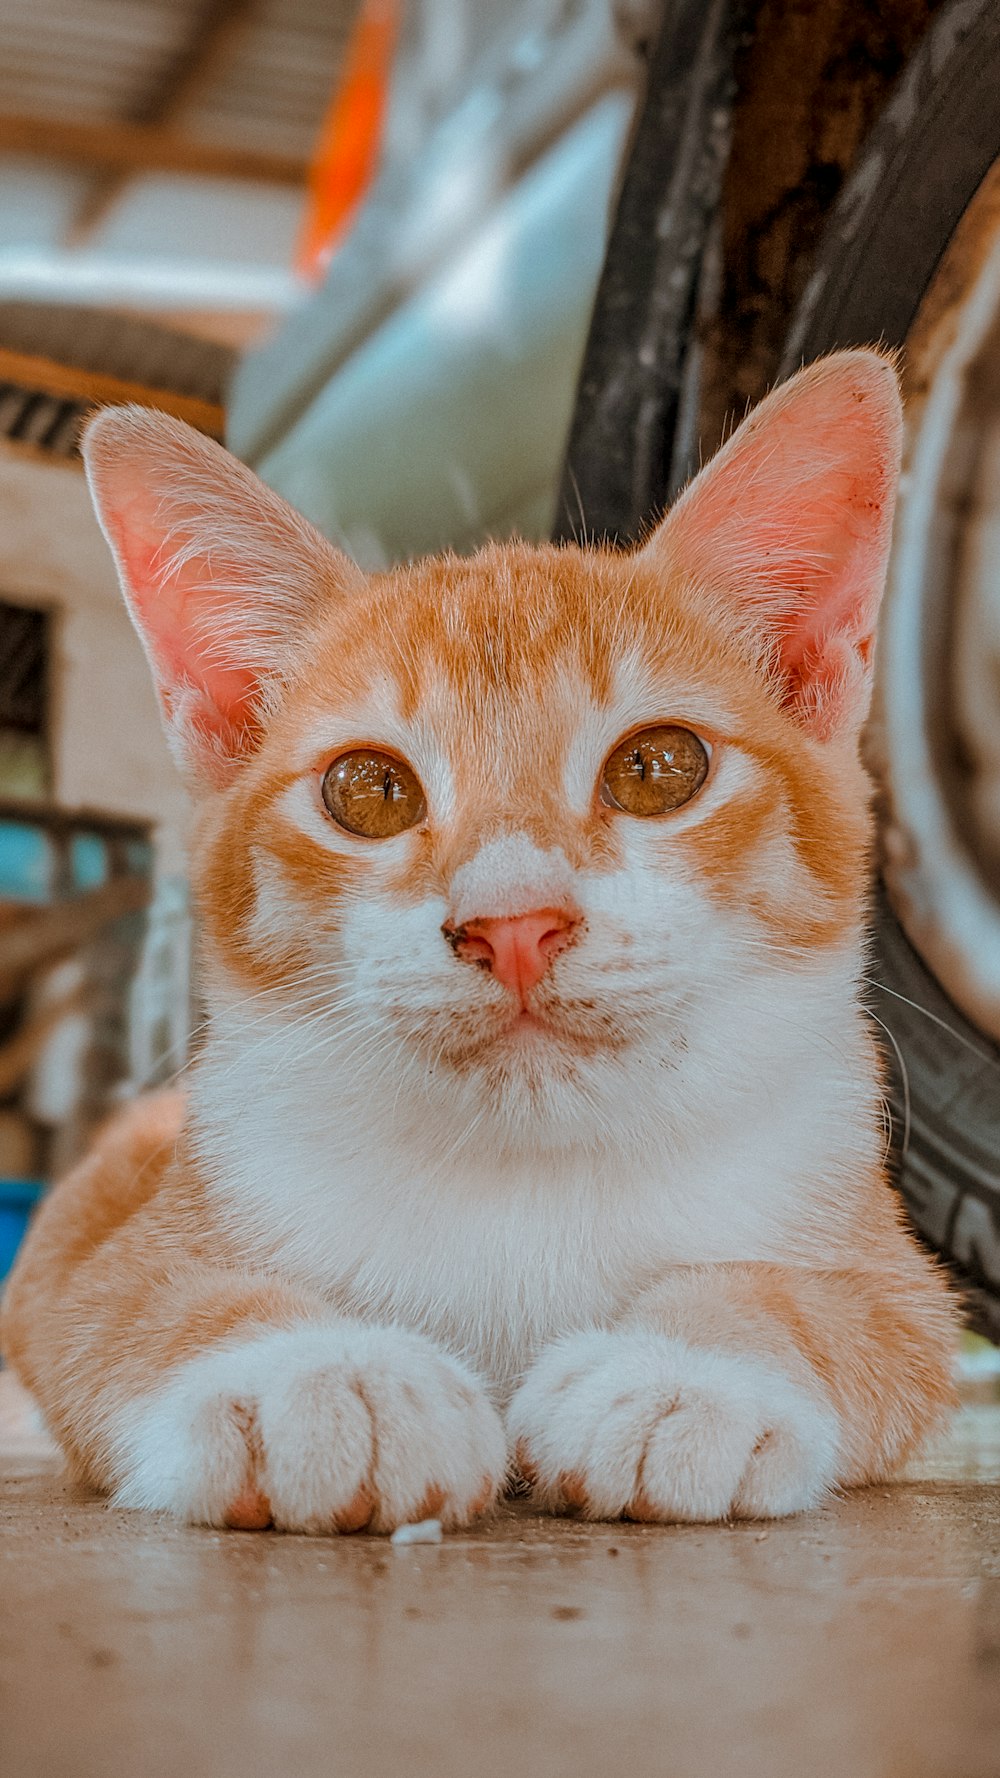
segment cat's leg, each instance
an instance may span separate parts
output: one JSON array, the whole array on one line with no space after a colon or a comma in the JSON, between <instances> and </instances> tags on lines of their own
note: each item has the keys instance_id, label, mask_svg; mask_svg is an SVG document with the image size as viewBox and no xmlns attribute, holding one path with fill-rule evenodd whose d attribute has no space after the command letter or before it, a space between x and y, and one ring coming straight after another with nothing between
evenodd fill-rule
<instances>
[{"instance_id":1,"label":"cat's leg","mask_svg":"<svg viewBox=\"0 0 1000 1778\"><path fill-rule=\"evenodd\" d=\"M164 1511L184 1521L249 1528L267 1526L316 1533L363 1528L388 1532L401 1523L433 1515L456 1527L491 1506L506 1477L506 1444L502 1423L479 1382L461 1363L420 1335L340 1317L270 1277L183 1262L161 1271L147 1262L122 1275L129 1256L108 1247L71 1284L57 1317L42 1317L32 1379L47 1418L85 1479L110 1492L119 1505Z\"/></svg>"},{"instance_id":2,"label":"cat's leg","mask_svg":"<svg viewBox=\"0 0 1000 1778\"><path fill-rule=\"evenodd\" d=\"M257 1315L172 1367L149 1392L113 1406L107 1414L107 1452L116 1503L167 1512L189 1521L249 1528L267 1526L314 1533L368 1528L383 1532L409 1521L438 1516L449 1528L464 1524L493 1504L507 1470L505 1437L499 1417L471 1372L429 1340L403 1330L320 1315L294 1319L274 1303L272 1325Z\"/></svg>"},{"instance_id":3,"label":"cat's leg","mask_svg":"<svg viewBox=\"0 0 1000 1778\"><path fill-rule=\"evenodd\" d=\"M506 1442L502 1423L477 1379L460 1362L419 1334L334 1316L327 1305L270 1277L178 1259L167 1267L142 1253L144 1230L136 1225L125 1240L111 1241L72 1277L56 1313L40 1314L30 1375L47 1419L84 1476L124 1506L168 1512L181 1520L251 1529L266 1526L316 1533L363 1528L387 1532L404 1522L436 1515L448 1526L461 1525L492 1504L506 1477Z\"/></svg>"},{"instance_id":4,"label":"cat's leg","mask_svg":"<svg viewBox=\"0 0 1000 1778\"><path fill-rule=\"evenodd\" d=\"M122 1218L125 1187L113 1170L138 1180L142 1153L129 1150L126 1133L117 1132L51 1196L29 1237L4 1302L4 1351L34 1395L78 1474L125 1505L165 1511L185 1521L318 1532L369 1527L382 1531L430 1515L456 1527L490 1505L506 1478L506 1442L502 1423L479 1382L465 1366L422 1335L336 1316L327 1302L265 1270L258 1272L204 1258L204 1239L160 1193Z\"/></svg>"},{"instance_id":5,"label":"cat's leg","mask_svg":"<svg viewBox=\"0 0 1000 1778\"><path fill-rule=\"evenodd\" d=\"M893 1470L951 1406L955 1313L930 1266L917 1253L896 1271L821 1271L761 1264L730 1264L677 1269L644 1295L615 1327L572 1335L544 1349L510 1405L509 1428L537 1501L555 1510L572 1508L594 1518L625 1516L661 1521L780 1516L814 1506L833 1488L883 1479Z\"/></svg>"}]
</instances>

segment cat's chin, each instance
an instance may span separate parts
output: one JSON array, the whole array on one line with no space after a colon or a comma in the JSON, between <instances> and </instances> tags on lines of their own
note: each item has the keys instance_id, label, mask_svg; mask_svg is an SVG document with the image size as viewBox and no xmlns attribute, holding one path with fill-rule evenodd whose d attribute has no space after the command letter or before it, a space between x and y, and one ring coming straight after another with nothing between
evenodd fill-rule
<instances>
[{"instance_id":1,"label":"cat's chin","mask_svg":"<svg viewBox=\"0 0 1000 1778\"><path fill-rule=\"evenodd\" d=\"M657 1109L629 1089L635 1074L634 1059L640 1036L624 1032L617 1021L604 1032L601 1018L588 1009L565 1009L558 1016L539 1011L510 1017L474 1034L470 1029L436 1053L434 1082L441 1099L442 1117L452 1118L456 1104L462 1107L472 1145L481 1154L485 1143L498 1164L501 1156L528 1158L532 1165L543 1155L593 1153L609 1147L618 1155L646 1143L648 1118Z\"/></svg>"}]
</instances>

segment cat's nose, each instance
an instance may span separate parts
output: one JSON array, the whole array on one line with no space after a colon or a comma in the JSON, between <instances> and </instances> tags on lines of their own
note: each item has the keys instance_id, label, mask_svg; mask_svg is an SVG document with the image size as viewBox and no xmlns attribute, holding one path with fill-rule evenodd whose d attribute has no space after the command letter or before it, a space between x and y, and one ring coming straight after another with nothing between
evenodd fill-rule
<instances>
[{"instance_id":1,"label":"cat's nose","mask_svg":"<svg viewBox=\"0 0 1000 1778\"><path fill-rule=\"evenodd\" d=\"M444 927L445 935L460 958L489 968L495 978L524 1001L527 995L545 974L554 958L572 943L580 923L579 916L566 909L549 908L519 915L468 920L455 930Z\"/></svg>"}]
</instances>

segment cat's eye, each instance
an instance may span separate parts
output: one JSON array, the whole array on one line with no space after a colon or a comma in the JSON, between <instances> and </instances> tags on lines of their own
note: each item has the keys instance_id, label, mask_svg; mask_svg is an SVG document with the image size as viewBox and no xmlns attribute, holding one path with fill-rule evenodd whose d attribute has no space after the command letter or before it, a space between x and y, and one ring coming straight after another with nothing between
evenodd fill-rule
<instances>
[{"instance_id":1,"label":"cat's eye","mask_svg":"<svg viewBox=\"0 0 1000 1778\"><path fill-rule=\"evenodd\" d=\"M601 799L607 804L635 816L657 816L672 812L691 800L704 782L710 764L707 746L690 730L682 726L662 725L632 734L616 747L606 762L601 787Z\"/></svg>"},{"instance_id":2,"label":"cat's eye","mask_svg":"<svg viewBox=\"0 0 1000 1778\"><path fill-rule=\"evenodd\" d=\"M393 837L416 825L426 815L426 802L422 788L413 770L401 759L376 749L364 748L347 752L335 759L325 773L321 787L324 804L335 821L350 833L373 840Z\"/></svg>"}]
</instances>

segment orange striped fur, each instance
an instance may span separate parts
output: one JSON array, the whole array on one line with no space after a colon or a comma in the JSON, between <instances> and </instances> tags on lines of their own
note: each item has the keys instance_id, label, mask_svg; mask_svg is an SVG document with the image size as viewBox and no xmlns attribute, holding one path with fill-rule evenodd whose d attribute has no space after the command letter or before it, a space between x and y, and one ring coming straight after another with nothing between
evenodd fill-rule
<instances>
[{"instance_id":1,"label":"orange striped fur","mask_svg":"<svg viewBox=\"0 0 1000 1778\"><path fill-rule=\"evenodd\" d=\"M10 1282L3 1344L79 1474L121 1501L213 1524L384 1531L431 1510L454 1526L489 1508L516 1456L542 1507L666 1520L783 1514L816 1504L832 1488L884 1478L948 1410L955 1320L939 1275L900 1223L886 1180L878 1056L860 1004L869 837L868 789L858 758L901 436L894 371L878 354L855 351L811 367L760 406L637 553L494 543L469 560L439 557L367 579L219 448L161 416L114 410L93 422L86 449L94 496L155 676L171 742L199 802L193 868L210 1016L207 1041L180 1094L135 1104L45 1204ZM642 817L609 801L603 768L622 739L670 723L699 737L710 765L698 793L663 813ZM339 826L322 799L324 773L343 754L375 747L416 774L425 810L410 828L373 840Z\"/></svg>"}]
</instances>

